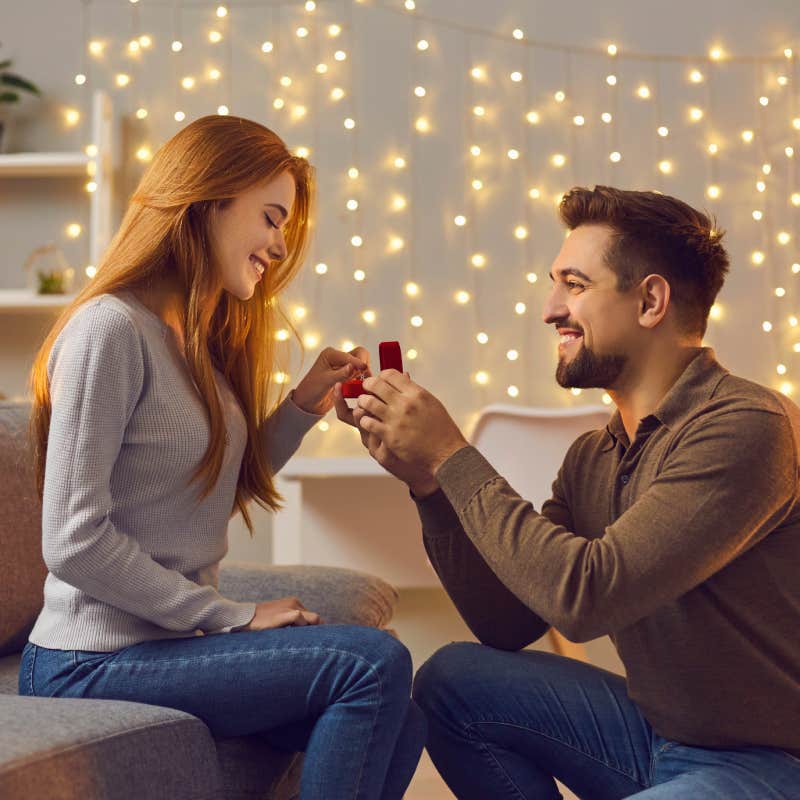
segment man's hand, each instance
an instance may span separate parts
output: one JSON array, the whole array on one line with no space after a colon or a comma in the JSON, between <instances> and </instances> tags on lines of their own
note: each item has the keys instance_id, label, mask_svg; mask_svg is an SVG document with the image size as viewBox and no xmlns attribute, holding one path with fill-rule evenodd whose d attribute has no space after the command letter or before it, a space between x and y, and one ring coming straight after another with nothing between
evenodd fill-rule
<instances>
[{"instance_id":1,"label":"man's hand","mask_svg":"<svg viewBox=\"0 0 800 800\"><path fill-rule=\"evenodd\" d=\"M298 407L311 414L322 415L328 412L334 405L334 388L337 384L369 369L369 353L364 347L358 347L348 353L329 347L322 351L316 361L294 391L293 400Z\"/></svg>"},{"instance_id":2,"label":"man's hand","mask_svg":"<svg viewBox=\"0 0 800 800\"><path fill-rule=\"evenodd\" d=\"M439 467L452 455L469 444L440 401L432 394L396 370L384 370L377 376L368 378L363 382L366 393L358 398L358 406L366 413L359 416L358 425L364 431L375 436L391 455L408 469L432 479Z\"/></svg>"}]
</instances>

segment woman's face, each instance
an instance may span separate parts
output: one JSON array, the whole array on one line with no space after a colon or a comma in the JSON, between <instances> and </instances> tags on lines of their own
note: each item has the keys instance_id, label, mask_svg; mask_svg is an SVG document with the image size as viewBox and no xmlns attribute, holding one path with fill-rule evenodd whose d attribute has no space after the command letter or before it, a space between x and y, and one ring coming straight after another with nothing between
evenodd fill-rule
<instances>
[{"instance_id":1,"label":"woman's face","mask_svg":"<svg viewBox=\"0 0 800 800\"><path fill-rule=\"evenodd\" d=\"M288 255L284 238L284 228L292 213L296 193L294 177L288 172L284 172L268 183L260 184L239 194L220 210L211 231L212 244L220 264L223 289L243 301L252 297L256 284L273 262L282 260Z\"/></svg>"}]
</instances>

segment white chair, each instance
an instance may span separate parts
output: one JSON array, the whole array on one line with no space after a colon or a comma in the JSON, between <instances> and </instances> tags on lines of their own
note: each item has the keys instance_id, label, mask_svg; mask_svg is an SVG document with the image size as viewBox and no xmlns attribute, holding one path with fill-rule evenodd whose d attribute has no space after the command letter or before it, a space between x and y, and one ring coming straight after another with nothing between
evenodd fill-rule
<instances>
[{"instance_id":1,"label":"white chair","mask_svg":"<svg viewBox=\"0 0 800 800\"><path fill-rule=\"evenodd\" d=\"M557 409L522 407L495 403L481 410L470 441L522 497L531 502L536 510L540 510L544 501L551 496L552 483L570 445L584 432L605 427L611 415L610 409L603 406L589 406ZM571 642L552 627L548 633L552 648L556 653L589 662L583 645Z\"/></svg>"}]
</instances>

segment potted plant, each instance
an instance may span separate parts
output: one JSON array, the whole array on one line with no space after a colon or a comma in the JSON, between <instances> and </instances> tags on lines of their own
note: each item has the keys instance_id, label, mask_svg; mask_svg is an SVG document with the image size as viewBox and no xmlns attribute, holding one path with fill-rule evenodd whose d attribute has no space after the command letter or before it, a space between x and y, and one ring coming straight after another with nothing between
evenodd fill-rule
<instances>
[{"instance_id":1,"label":"potted plant","mask_svg":"<svg viewBox=\"0 0 800 800\"><path fill-rule=\"evenodd\" d=\"M41 295L64 294L70 291L75 271L68 264L61 249L51 242L36 248L29 255L24 265L24 270L30 274L34 284L30 286L36 293Z\"/></svg>"},{"instance_id":2,"label":"potted plant","mask_svg":"<svg viewBox=\"0 0 800 800\"><path fill-rule=\"evenodd\" d=\"M10 71L13 61L10 59L0 61L0 153L6 152L8 144L8 132L10 120L10 109L21 101L21 93L25 92L37 96L41 95L40 89L32 82Z\"/></svg>"}]
</instances>

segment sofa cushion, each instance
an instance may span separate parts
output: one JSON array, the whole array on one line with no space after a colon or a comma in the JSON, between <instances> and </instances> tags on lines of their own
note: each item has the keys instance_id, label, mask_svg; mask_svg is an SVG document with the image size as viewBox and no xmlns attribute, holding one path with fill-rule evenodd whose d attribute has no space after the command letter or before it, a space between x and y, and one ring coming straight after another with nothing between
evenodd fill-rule
<instances>
[{"instance_id":1,"label":"sofa cushion","mask_svg":"<svg viewBox=\"0 0 800 800\"><path fill-rule=\"evenodd\" d=\"M0 586L0 655L21 651L43 603L43 586L47 571L41 555L41 504L36 491L30 447L28 439L30 404L0 401L0 522L0 549L3 561L3 577Z\"/></svg>"},{"instance_id":2,"label":"sofa cushion","mask_svg":"<svg viewBox=\"0 0 800 800\"><path fill-rule=\"evenodd\" d=\"M396 589L381 578L350 569L335 567L299 565L261 565L224 560L221 564L219 576L219 590L224 596L237 601L259 602L289 596L297 596L306 608L320 614L325 622L331 624L349 624L383 628L391 621L398 597Z\"/></svg>"},{"instance_id":3,"label":"sofa cushion","mask_svg":"<svg viewBox=\"0 0 800 800\"><path fill-rule=\"evenodd\" d=\"M216 752L209 730L200 720L186 713L156 706L119 701L6 696L0 697L0 797L13 798L44 797L62 800L84 800L91 797L118 800L145 798L149 800L219 800L222 796Z\"/></svg>"}]
</instances>

